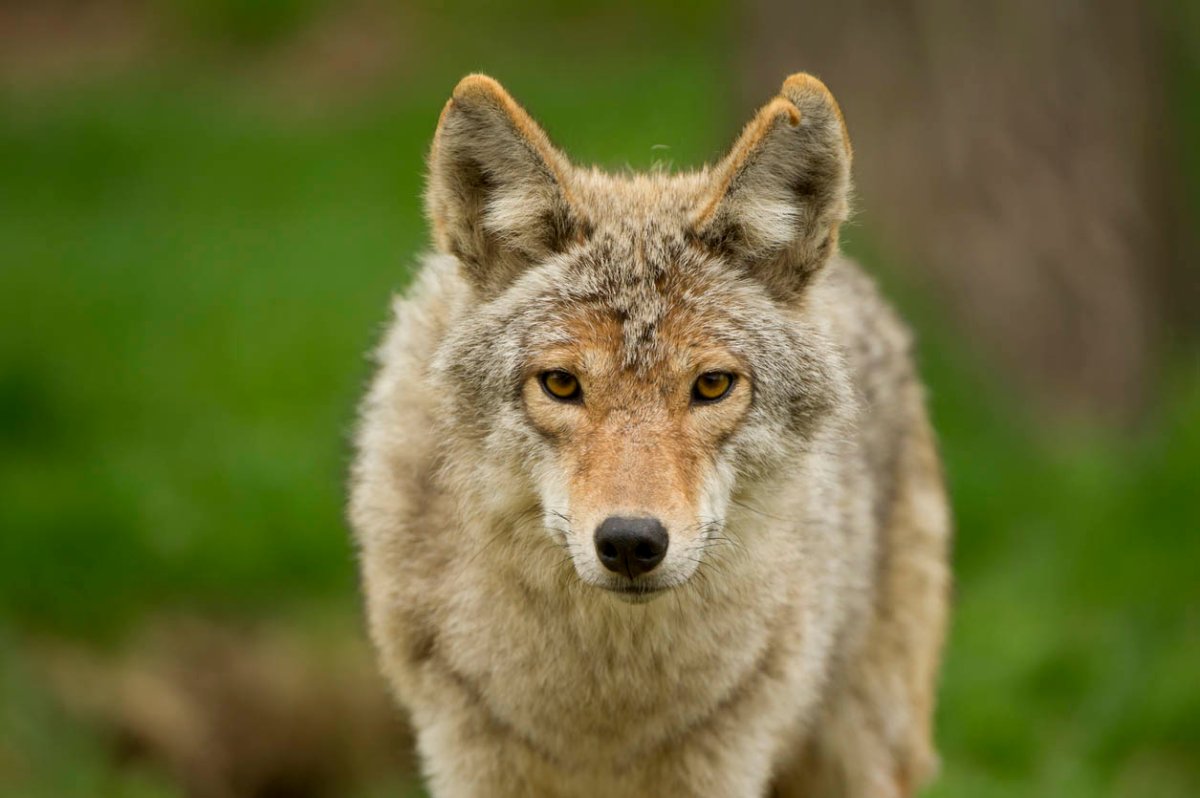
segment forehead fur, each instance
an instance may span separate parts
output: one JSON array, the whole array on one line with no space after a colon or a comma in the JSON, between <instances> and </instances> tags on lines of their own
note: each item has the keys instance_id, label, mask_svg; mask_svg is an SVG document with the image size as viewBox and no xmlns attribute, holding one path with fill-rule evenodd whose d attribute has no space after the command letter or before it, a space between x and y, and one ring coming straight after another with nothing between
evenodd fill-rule
<instances>
[{"instance_id":1,"label":"forehead fur","mask_svg":"<svg viewBox=\"0 0 1200 798\"><path fill-rule=\"evenodd\" d=\"M690 227L699 208L706 200L711 178L708 168L680 173L671 173L658 169L645 173L610 174L595 168L573 170L570 176L574 203L595 228L614 232L648 232L686 229Z\"/></svg>"},{"instance_id":2,"label":"forehead fur","mask_svg":"<svg viewBox=\"0 0 1200 798\"><path fill-rule=\"evenodd\" d=\"M734 345L739 336L729 312L739 306L745 311L769 300L764 292L743 274L697 244L691 232L691 221L707 180L705 173L609 175L594 169L573 174L574 198L589 223L588 237L532 273L516 293L538 292L546 324L529 330L528 345L551 346L577 337L582 326L605 324L607 329L621 331L624 367L641 371L661 361L671 344L661 334L666 323L673 323L677 339L690 330L699 341L725 340Z\"/></svg>"}]
</instances>

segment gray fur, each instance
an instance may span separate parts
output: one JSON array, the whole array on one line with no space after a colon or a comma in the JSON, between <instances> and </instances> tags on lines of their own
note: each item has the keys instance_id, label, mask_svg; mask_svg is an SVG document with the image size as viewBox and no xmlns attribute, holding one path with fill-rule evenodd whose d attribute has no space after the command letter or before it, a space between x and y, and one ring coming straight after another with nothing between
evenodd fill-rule
<instances>
[{"instance_id":1,"label":"gray fur","mask_svg":"<svg viewBox=\"0 0 1200 798\"><path fill-rule=\"evenodd\" d=\"M909 796L931 775L933 690L946 612L948 517L938 461L903 327L858 267L836 254L837 225L846 215L850 151L836 104L815 78L792 76L723 162L695 173L616 176L573 168L493 80L465 78L444 113L432 157L428 204L440 254L428 257L377 354L380 369L362 408L349 514L358 540L369 623L384 672L414 723L429 785L436 796ZM631 508L667 518L672 540L654 599L636 604L612 593L589 542L598 517ZM723 357L745 373L739 406L689 410L677 399L702 357ZM596 374L580 409L557 407L528 387L536 366L553 352L581 352L580 374Z\"/></svg>"}]
</instances>

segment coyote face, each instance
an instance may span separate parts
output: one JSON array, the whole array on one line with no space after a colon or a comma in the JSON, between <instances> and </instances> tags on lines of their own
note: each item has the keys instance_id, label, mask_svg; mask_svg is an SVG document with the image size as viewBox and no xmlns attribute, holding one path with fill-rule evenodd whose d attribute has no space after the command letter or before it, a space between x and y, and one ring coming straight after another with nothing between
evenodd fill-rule
<instances>
[{"instance_id":1,"label":"coyote face","mask_svg":"<svg viewBox=\"0 0 1200 798\"><path fill-rule=\"evenodd\" d=\"M696 174L617 177L572 168L517 105L492 80L466 80L443 113L432 155L428 207L440 248L458 258L474 290L468 322L455 327L439 349L434 368L444 389L454 395L455 428L472 430L496 473L520 474L540 508L545 531L567 550L579 579L630 600L643 600L687 581L705 561L706 547L724 540L726 518L741 489L767 478L803 449L812 429L847 393L838 355L802 309L804 288L835 244L837 225L845 214L849 153L836 107L819 83L795 85L791 101L780 99L762 110L722 165Z\"/></svg>"},{"instance_id":2,"label":"coyote face","mask_svg":"<svg viewBox=\"0 0 1200 798\"><path fill-rule=\"evenodd\" d=\"M561 535L581 579L626 594L644 596L686 580L699 564L703 542L719 536L730 489L730 466L723 462L722 449L744 420L754 391L749 363L718 335L710 333L700 340L688 335L703 322L681 308L669 313L643 332L657 341L638 341L638 333L628 329L622 311L606 303L580 303L551 324L550 335L531 349L530 366L523 377L521 396L529 422L543 440L537 478L537 489L551 528Z\"/></svg>"}]
</instances>

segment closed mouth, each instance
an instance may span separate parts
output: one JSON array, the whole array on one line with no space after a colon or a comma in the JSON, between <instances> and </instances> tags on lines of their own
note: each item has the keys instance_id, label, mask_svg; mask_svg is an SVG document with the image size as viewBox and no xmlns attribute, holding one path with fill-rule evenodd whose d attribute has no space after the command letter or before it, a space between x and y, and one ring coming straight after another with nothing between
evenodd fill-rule
<instances>
[{"instance_id":1,"label":"closed mouth","mask_svg":"<svg viewBox=\"0 0 1200 798\"><path fill-rule=\"evenodd\" d=\"M667 591L670 588L654 585L622 584L617 585L603 585L602 589L615 594L622 599L634 603L646 602Z\"/></svg>"}]
</instances>

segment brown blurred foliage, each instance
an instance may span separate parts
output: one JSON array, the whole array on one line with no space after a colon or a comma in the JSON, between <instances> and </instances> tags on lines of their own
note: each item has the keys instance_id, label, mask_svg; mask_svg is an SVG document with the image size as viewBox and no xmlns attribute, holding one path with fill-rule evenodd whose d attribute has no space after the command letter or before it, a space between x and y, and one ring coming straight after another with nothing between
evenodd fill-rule
<instances>
[{"instance_id":1,"label":"brown blurred foliage","mask_svg":"<svg viewBox=\"0 0 1200 798\"><path fill-rule=\"evenodd\" d=\"M315 629L282 621L232 623L192 616L170 616L153 619L114 652L97 651L91 646L59 641L34 647L37 669L47 674L50 686L69 714L106 739L117 762L143 763L157 769L194 798L328 798L345 795L385 775L415 772L407 726L384 689L365 639L344 629Z\"/></svg>"},{"instance_id":2,"label":"brown blurred foliage","mask_svg":"<svg viewBox=\"0 0 1200 798\"><path fill-rule=\"evenodd\" d=\"M850 0L837 4L801 4L771 0L753 0L743 35L743 105L750 106L771 93L783 74L803 69L822 76L841 101L857 151L855 169L862 221L885 250L916 270L982 354L1003 368L1044 409L1111 422L1134 422L1147 406L1174 336L1195 331L1195 236L1185 223L1176 134L1166 77L1167 36L1153 4L1046 0Z\"/></svg>"}]
</instances>

